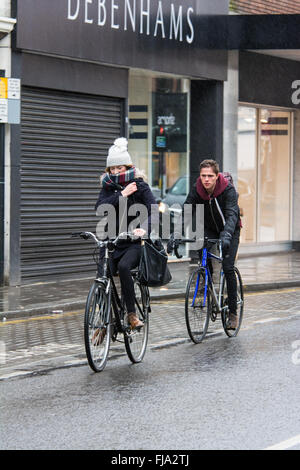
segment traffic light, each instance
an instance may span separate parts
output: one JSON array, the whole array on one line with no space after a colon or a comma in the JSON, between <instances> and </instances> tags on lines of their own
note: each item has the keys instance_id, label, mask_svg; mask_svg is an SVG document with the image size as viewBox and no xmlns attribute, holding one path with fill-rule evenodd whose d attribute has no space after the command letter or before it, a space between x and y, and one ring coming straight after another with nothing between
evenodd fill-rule
<instances>
[{"instance_id":1,"label":"traffic light","mask_svg":"<svg viewBox=\"0 0 300 470\"><path fill-rule=\"evenodd\" d=\"M156 134L156 142L155 142L157 151L158 150L162 150L166 149L167 145L167 139L166 130L164 126L160 125L158 128L158 134Z\"/></svg>"}]
</instances>

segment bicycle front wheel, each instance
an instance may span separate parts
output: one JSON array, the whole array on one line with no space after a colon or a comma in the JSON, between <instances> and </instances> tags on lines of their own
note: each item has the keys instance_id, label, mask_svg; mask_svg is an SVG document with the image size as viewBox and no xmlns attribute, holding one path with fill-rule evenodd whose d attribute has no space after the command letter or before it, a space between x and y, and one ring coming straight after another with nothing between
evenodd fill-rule
<instances>
[{"instance_id":1,"label":"bicycle front wheel","mask_svg":"<svg viewBox=\"0 0 300 470\"><path fill-rule=\"evenodd\" d=\"M242 323L244 304L244 299L242 279L239 271L235 266L234 269L237 286L237 307L238 325L235 330L229 329L228 328L229 311L228 306L228 300L227 285L225 275L223 281L221 299L222 315L222 322L224 330L228 337L236 337L240 329Z\"/></svg>"},{"instance_id":2,"label":"bicycle front wheel","mask_svg":"<svg viewBox=\"0 0 300 470\"><path fill-rule=\"evenodd\" d=\"M149 326L149 321L150 299L149 292L147 287L143 286L136 280L134 281L135 297L136 313L140 320L144 323L143 327L139 329L131 330L130 325L125 329L124 334L125 346L127 354L132 363L138 363L142 361L144 357L146 350L148 340Z\"/></svg>"},{"instance_id":3,"label":"bicycle front wheel","mask_svg":"<svg viewBox=\"0 0 300 470\"><path fill-rule=\"evenodd\" d=\"M188 333L191 339L195 343L200 343L204 338L208 329L210 312L210 303L211 305L210 292L208 286L205 281L205 269L196 269L191 275L187 285L185 301L185 316Z\"/></svg>"},{"instance_id":4,"label":"bicycle front wheel","mask_svg":"<svg viewBox=\"0 0 300 470\"><path fill-rule=\"evenodd\" d=\"M110 313L110 295L106 291L105 286L98 283L94 282L89 292L86 304L84 320L84 337L86 353L89 365L95 372L99 372L103 370L107 361L109 351L111 334Z\"/></svg>"}]
</instances>

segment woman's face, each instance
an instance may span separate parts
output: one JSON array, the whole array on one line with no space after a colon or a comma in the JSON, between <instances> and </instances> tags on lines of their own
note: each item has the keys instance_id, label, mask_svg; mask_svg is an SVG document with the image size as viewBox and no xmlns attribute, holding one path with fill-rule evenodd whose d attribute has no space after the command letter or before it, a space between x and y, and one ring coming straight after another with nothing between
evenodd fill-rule
<instances>
[{"instance_id":1,"label":"woman's face","mask_svg":"<svg viewBox=\"0 0 300 470\"><path fill-rule=\"evenodd\" d=\"M120 165L118 166L114 166L110 167L110 173L113 174L113 175L122 173L126 172L126 166L124 165Z\"/></svg>"}]
</instances>

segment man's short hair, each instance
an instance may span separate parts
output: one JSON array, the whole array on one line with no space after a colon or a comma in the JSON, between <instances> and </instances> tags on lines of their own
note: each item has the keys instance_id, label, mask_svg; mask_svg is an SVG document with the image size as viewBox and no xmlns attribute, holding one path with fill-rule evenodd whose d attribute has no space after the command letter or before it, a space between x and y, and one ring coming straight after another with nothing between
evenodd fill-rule
<instances>
[{"instance_id":1,"label":"man's short hair","mask_svg":"<svg viewBox=\"0 0 300 470\"><path fill-rule=\"evenodd\" d=\"M199 172L200 170L200 173L202 168L206 168L211 167L216 175L218 175L219 171L219 167L218 163L214 160L210 159L205 159L200 163Z\"/></svg>"}]
</instances>

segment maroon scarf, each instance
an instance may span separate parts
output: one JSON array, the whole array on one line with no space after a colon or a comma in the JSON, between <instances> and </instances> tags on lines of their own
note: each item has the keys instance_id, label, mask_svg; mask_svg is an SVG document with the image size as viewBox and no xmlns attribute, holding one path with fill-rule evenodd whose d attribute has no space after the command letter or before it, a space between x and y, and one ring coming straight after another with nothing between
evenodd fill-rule
<instances>
[{"instance_id":1,"label":"maroon scarf","mask_svg":"<svg viewBox=\"0 0 300 470\"><path fill-rule=\"evenodd\" d=\"M229 184L227 179L225 178L224 177L222 173L219 173L219 176L216 182L216 186L215 186L213 194L209 195L203 185L200 176L199 176L197 180L196 185L197 192L202 199L204 200L208 200L212 198L215 198L221 194Z\"/></svg>"}]
</instances>

